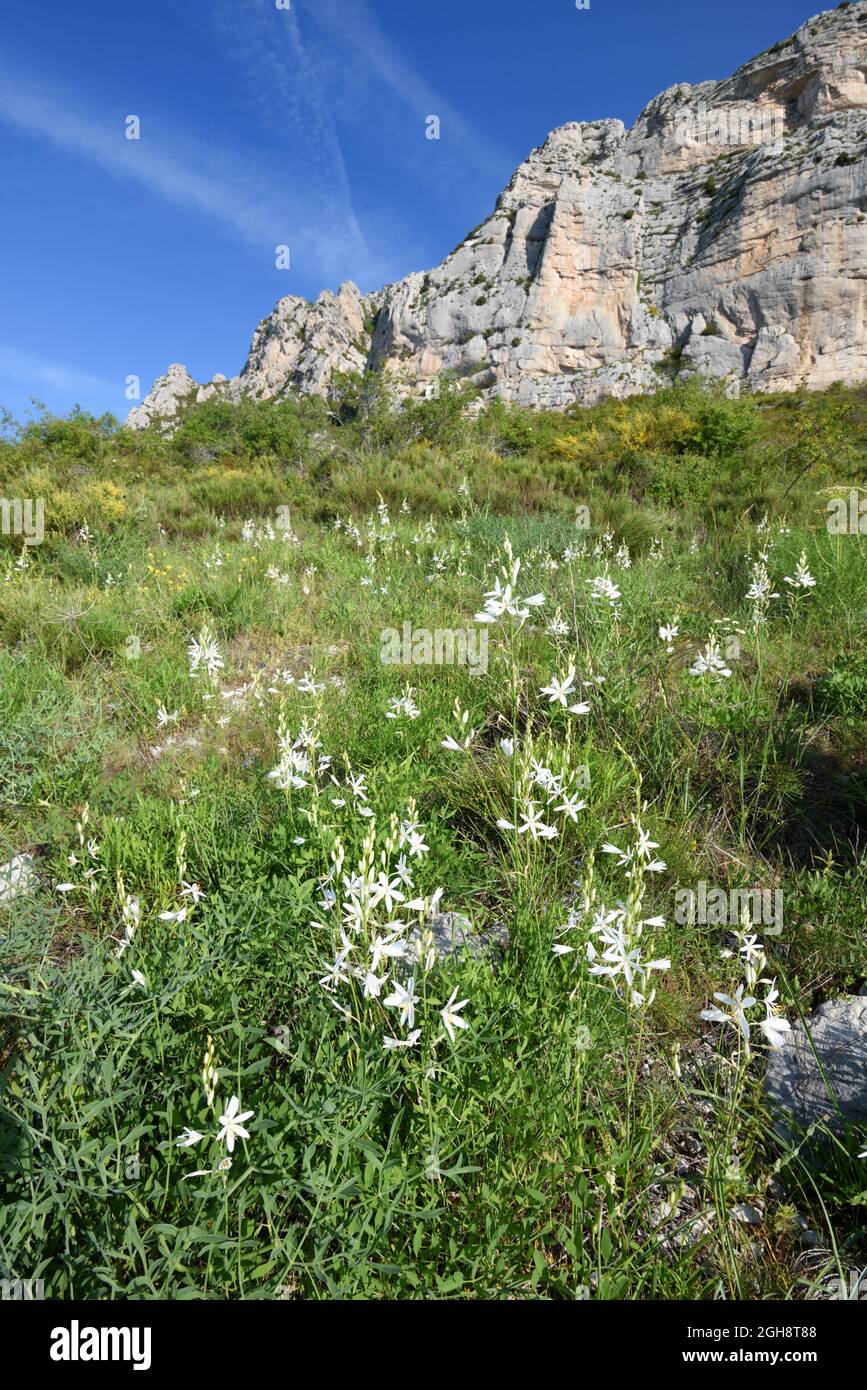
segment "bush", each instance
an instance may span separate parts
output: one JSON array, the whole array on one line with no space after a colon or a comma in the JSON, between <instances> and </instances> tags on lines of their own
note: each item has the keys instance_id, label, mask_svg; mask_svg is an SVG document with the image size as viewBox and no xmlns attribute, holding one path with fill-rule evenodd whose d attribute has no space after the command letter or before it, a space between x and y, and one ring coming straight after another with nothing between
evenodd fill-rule
<instances>
[{"instance_id":1,"label":"bush","mask_svg":"<svg viewBox=\"0 0 867 1390\"><path fill-rule=\"evenodd\" d=\"M311 430L325 425L325 408L319 398L299 398L258 401L246 398L234 403L214 398L192 407L182 415L181 423L171 439L171 452L183 463L200 463L230 454L252 460L267 453L281 462L294 462L306 455Z\"/></svg>"}]
</instances>

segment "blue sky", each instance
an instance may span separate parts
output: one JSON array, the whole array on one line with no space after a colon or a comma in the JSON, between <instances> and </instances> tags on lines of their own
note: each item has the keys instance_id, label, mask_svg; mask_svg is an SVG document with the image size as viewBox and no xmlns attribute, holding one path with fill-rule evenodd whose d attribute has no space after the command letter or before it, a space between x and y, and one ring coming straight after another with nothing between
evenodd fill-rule
<instances>
[{"instance_id":1,"label":"blue sky","mask_svg":"<svg viewBox=\"0 0 867 1390\"><path fill-rule=\"evenodd\" d=\"M558 124L614 116L630 124L652 95L674 83L720 77L793 30L821 6L805 0L591 0L591 9L578 11L574 0L293 0L278 10L278 0L41 1L7 8L0 60L0 170L5 208L0 223L0 262L4 268L0 333L0 403L24 419L33 396L58 413L74 405L125 416L124 381L138 374L144 392L172 360L183 361L198 380L239 371L255 325L285 293L311 296L351 278L365 291L440 261L488 212L518 163ZM125 121L132 114L141 120L141 140L126 140ZM275 246L291 248L291 270L275 268ZM425 119L440 116L441 140L425 139Z\"/></svg>"}]
</instances>

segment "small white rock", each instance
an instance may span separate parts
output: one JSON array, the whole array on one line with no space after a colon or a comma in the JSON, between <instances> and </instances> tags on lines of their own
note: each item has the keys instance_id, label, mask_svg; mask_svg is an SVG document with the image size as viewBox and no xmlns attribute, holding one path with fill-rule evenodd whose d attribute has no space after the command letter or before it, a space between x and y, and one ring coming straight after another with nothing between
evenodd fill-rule
<instances>
[{"instance_id":1,"label":"small white rock","mask_svg":"<svg viewBox=\"0 0 867 1390\"><path fill-rule=\"evenodd\" d=\"M26 853L15 857L0 867L0 903L5 903L29 893L35 885L36 877L32 857Z\"/></svg>"}]
</instances>

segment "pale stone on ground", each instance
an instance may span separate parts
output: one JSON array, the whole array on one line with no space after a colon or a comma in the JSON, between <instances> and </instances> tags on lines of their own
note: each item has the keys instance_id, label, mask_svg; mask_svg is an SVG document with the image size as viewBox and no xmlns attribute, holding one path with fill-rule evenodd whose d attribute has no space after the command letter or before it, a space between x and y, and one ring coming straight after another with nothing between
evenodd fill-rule
<instances>
[{"instance_id":1,"label":"pale stone on ground","mask_svg":"<svg viewBox=\"0 0 867 1390\"><path fill-rule=\"evenodd\" d=\"M15 855L8 863L0 865L0 904L6 904L19 897L29 894L35 885L36 875L31 855Z\"/></svg>"},{"instance_id":2,"label":"pale stone on ground","mask_svg":"<svg viewBox=\"0 0 867 1390\"><path fill-rule=\"evenodd\" d=\"M781 1048L769 1051L765 1086L767 1094L786 1118L802 1130L826 1116L829 1129L840 1131L846 1122L867 1128L867 996L840 998L824 1003L807 1019L812 1043L802 1022L796 1022ZM829 1084L837 1103L829 1093Z\"/></svg>"}]
</instances>

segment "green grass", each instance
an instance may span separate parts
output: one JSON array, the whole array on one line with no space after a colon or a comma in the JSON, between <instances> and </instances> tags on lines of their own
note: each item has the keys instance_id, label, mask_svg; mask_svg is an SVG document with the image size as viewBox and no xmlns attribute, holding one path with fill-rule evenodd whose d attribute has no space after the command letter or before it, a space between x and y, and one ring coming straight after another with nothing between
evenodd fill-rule
<instances>
[{"instance_id":1,"label":"green grass","mask_svg":"<svg viewBox=\"0 0 867 1390\"><path fill-rule=\"evenodd\" d=\"M865 483L863 392L736 402L692 386L561 416L490 406L466 420L452 396L389 413L378 384L345 381L333 401L196 408L171 438L77 415L33 421L0 443L0 493L46 498L45 537L20 568L21 538L0 536L0 862L29 852L39 879L32 893L0 905L0 995L3 999L0 1262L5 1277L43 1278L50 1297L365 1298L799 1298L867 1260L864 1135L842 1135L819 1150L781 1147L762 1099L763 1039L756 1030L751 1053L698 1013L741 976L732 926L678 925L674 895L680 886L783 889L786 926L764 947L789 1020L867 978L865 828L867 694L864 537L827 533L826 501ZM434 895L494 943L489 952L416 967L418 1045L385 1050L383 1036L406 1040L397 1011L349 979L331 997L320 983L339 950L343 876L396 873L405 821L419 821L427 849L409 860L405 899ZM386 666L379 658L384 628L470 629L503 565L507 535L521 566L517 594L546 596L530 620L491 625L485 674L457 665ZM589 968L587 894L598 908L625 901L628 924L648 956L667 960L644 1007ZM307 785L282 791L268 775L303 729L319 740ZM639 820L667 867L630 878L602 845L632 845ZM540 692L570 667L605 683L572 691L590 710L575 716ZM570 820L533 780L533 759L575 788L587 805ZM252 1116L224 1171L217 1118L233 1093ZM415 908L371 906L349 964L392 919L420 920ZM746 595L760 550L776 594L758 628ZM730 678L687 674L714 630L729 655ZM187 645L208 626L225 665L191 677ZM560 833L550 841L509 830L530 798ZM455 989L469 1027L448 1037L439 1014ZM806 1265L795 1218L819 1232L820 1249ZM171 920L184 882L202 886L184 921ZM802 551L817 585L806 592L788 586ZM210 1104L201 1074L211 1039L219 1078ZM419 717L385 717L408 683ZM590 592L603 574L621 590L616 610ZM762 1210L761 1226L744 1227L731 1214L743 1202ZM185 1125L206 1136L191 1149L175 1144ZM322 904L334 857L337 907ZM575 528L576 508L589 507L591 530ZM657 628L678 622L670 653ZM464 754L440 746L473 734Z\"/></svg>"}]
</instances>

